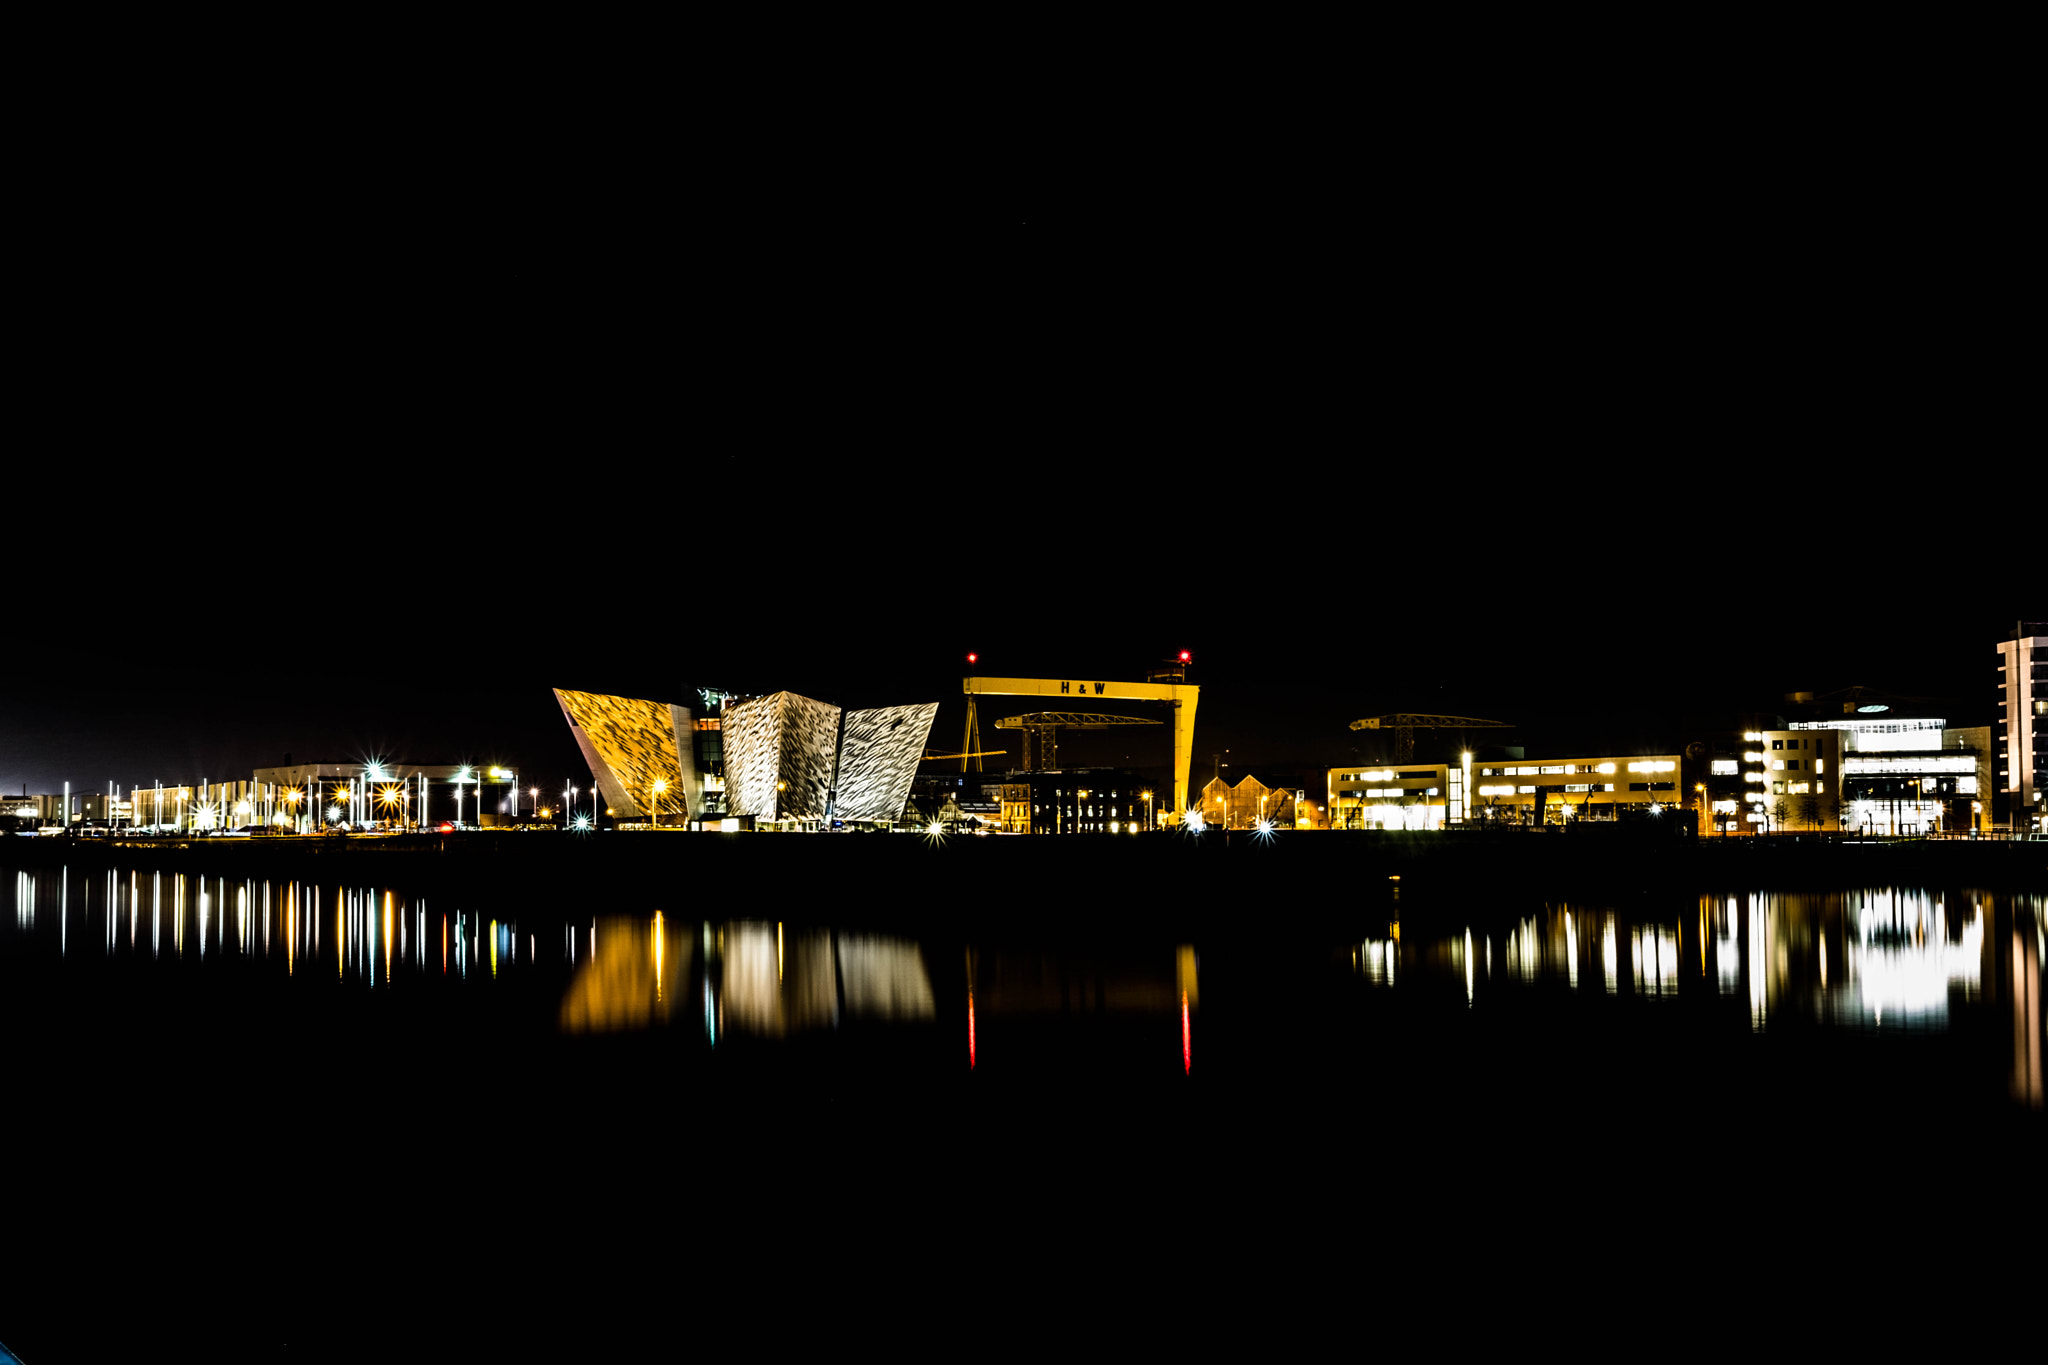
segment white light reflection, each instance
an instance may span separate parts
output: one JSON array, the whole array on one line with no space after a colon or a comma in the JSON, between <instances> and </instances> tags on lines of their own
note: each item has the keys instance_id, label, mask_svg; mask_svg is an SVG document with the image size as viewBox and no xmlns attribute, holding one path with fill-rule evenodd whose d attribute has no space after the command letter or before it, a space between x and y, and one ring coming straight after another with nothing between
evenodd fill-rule
<instances>
[{"instance_id":1,"label":"white light reflection","mask_svg":"<svg viewBox=\"0 0 2048 1365\"><path fill-rule=\"evenodd\" d=\"M1662 926L1637 926L1630 931L1635 990L1638 995L1671 996L1678 994L1679 943L1676 931Z\"/></svg>"},{"instance_id":2,"label":"white light reflection","mask_svg":"<svg viewBox=\"0 0 2048 1365\"><path fill-rule=\"evenodd\" d=\"M1769 974L1769 959L1767 947L1771 939L1768 932L1770 916L1768 908L1757 903L1764 898L1759 897L1753 900L1748 912L1748 966L1750 1011L1753 1030L1762 1031L1766 1023Z\"/></svg>"},{"instance_id":3,"label":"white light reflection","mask_svg":"<svg viewBox=\"0 0 2048 1365\"><path fill-rule=\"evenodd\" d=\"M1888 891L1871 893L1853 916L1856 938L1846 946L1845 978L1832 1003L1883 1027L1886 1019L1912 1027L1946 1023L1951 992L1959 990L1966 1000L1980 996L1985 933L1984 913L1980 904L1951 943L1944 905L1923 893Z\"/></svg>"},{"instance_id":4,"label":"white light reflection","mask_svg":"<svg viewBox=\"0 0 2048 1365\"><path fill-rule=\"evenodd\" d=\"M1390 987L1395 984L1399 942L1391 939L1368 938L1362 941L1355 955L1357 966L1368 983Z\"/></svg>"}]
</instances>

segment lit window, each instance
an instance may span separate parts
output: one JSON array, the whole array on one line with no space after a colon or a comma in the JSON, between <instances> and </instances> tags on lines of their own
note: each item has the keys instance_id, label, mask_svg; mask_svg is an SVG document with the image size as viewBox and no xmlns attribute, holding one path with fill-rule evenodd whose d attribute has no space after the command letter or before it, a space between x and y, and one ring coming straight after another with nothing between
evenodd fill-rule
<instances>
[{"instance_id":1,"label":"lit window","mask_svg":"<svg viewBox=\"0 0 2048 1365\"><path fill-rule=\"evenodd\" d=\"M1715 775L1735 775L1738 771L1738 764L1735 760L1717 759L1711 762L1711 772Z\"/></svg>"}]
</instances>

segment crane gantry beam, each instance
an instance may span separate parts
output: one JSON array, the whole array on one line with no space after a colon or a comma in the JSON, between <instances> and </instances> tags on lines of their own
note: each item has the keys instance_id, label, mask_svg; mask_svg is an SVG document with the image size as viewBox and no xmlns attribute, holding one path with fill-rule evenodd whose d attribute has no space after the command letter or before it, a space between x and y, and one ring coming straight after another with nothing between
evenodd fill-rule
<instances>
[{"instance_id":1,"label":"crane gantry beam","mask_svg":"<svg viewBox=\"0 0 2048 1365\"><path fill-rule=\"evenodd\" d=\"M1157 682L1135 683L1093 680L968 677L963 680L963 689L970 701L978 695L997 695L1143 701L1167 704L1173 709L1175 810L1186 810L1188 802L1188 782L1194 722L1199 698L1199 686L1182 682Z\"/></svg>"},{"instance_id":2,"label":"crane gantry beam","mask_svg":"<svg viewBox=\"0 0 2048 1365\"><path fill-rule=\"evenodd\" d=\"M1479 718L1418 713L1393 713L1386 715L1356 720L1349 725L1350 730L1389 729L1395 730L1396 752L1395 763L1413 762L1415 729L1515 728L1512 723Z\"/></svg>"}]
</instances>

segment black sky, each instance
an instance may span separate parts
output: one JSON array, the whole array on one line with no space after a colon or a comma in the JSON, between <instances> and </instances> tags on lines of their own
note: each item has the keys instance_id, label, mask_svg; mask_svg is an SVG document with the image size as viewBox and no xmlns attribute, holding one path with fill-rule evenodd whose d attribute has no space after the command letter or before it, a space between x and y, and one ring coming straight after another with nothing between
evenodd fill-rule
<instances>
[{"instance_id":1,"label":"black sky","mask_svg":"<svg viewBox=\"0 0 2048 1365\"><path fill-rule=\"evenodd\" d=\"M283 168L235 145L177 161L134 149L128 178L51 213L5 521L14 580L0 624L0 791L233 777L283 757L506 761L555 781L583 771L547 689L555 685L677 699L698 683L859 703L943 701L935 745L958 737L960 655L976 648L990 672L1130 678L1172 649L1193 649L1204 691L1200 742L1250 764L1343 762L1355 717L1405 708L1516 719L1718 709L1855 683L1990 704L1990 647L2005 623L2044 611L1998 523L1999 487L2033 455L2002 319L2016 244L1996 192L1911 143L1844 147L1815 172L1791 149L1743 158L1704 133L1658 150L1587 138L1560 154L1501 135L1464 161L1326 144L1172 177L1119 174L1112 156L1076 175L895 185L825 150L788 175L674 154L668 173L536 141L521 156L363 156L341 132Z\"/></svg>"}]
</instances>

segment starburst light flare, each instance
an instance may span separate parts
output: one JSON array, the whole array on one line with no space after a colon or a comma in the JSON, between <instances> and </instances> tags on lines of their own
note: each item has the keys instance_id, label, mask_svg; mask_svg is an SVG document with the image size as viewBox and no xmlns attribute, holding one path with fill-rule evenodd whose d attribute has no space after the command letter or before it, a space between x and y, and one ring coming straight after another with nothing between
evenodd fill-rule
<instances>
[{"instance_id":1,"label":"starburst light flare","mask_svg":"<svg viewBox=\"0 0 2048 1365\"><path fill-rule=\"evenodd\" d=\"M1266 819L1259 819L1253 827L1253 838L1257 841L1263 843L1271 843L1275 837L1275 827L1273 821Z\"/></svg>"},{"instance_id":2,"label":"starburst light flare","mask_svg":"<svg viewBox=\"0 0 2048 1365\"><path fill-rule=\"evenodd\" d=\"M1199 806L1192 806L1182 813L1181 822L1183 831L1192 834L1201 834L1206 826Z\"/></svg>"},{"instance_id":3,"label":"starburst light flare","mask_svg":"<svg viewBox=\"0 0 2048 1365\"><path fill-rule=\"evenodd\" d=\"M930 844L934 846L943 844L948 836L942 820L934 819L922 830L922 837Z\"/></svg>"}]
</instances>

